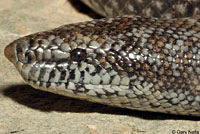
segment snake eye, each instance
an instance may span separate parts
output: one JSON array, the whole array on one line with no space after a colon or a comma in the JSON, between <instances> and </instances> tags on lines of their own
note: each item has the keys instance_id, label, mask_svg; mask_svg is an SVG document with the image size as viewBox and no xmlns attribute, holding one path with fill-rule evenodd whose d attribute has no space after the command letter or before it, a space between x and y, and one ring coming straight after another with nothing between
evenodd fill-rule
<instances>
[{"instance_id":1,"label":"snake eye","mask_svg":"<svg viewBox=\"0 0 200 134\"><path fill-rule=\"evenodd\" d=\"M85 50L83 49L78 48L71 51L71 58L73 61L77 61L78 62L82 61L86 59L86 55L87 55Z\"/></svg>"}]
</instances>

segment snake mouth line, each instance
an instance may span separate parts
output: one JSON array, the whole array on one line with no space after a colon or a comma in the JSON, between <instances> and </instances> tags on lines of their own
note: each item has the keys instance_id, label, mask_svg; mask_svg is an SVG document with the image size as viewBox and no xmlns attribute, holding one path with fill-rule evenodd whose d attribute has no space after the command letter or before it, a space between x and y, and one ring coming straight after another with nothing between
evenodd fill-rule
<instances>
[{"instance_id":1,"label":"snake mouth line","mask_svg":"<svg viewBox=\"0 0 200 134\"><path fill-rule=\"evenodd\" d=\"M117 89L117 87L119 92L120 90L120 88L127 89L129 89L129 86L122 85L118 85L104 84L106 85L99 84L95 85L91 84L84 84L72 82L53 82L41 81L37 81L29 79L24 81L26 81L26 82L34 84L40 86L42 86L46 85L46 88L49 88L51 84L54 84L56 86L65 85L65 87L69 85L70 85L71 88L69 89L74 89L74 91L77 87L77 89L81 87L84 87L88 89L95 89L108 88L112 87ZM67 88L66 89L67 91Z\"/></svg>"},{"instance_id":2,"label":"snake mouth line","mask_svg":"<svg viewBox=\"0 0 200 134\"><path fill-rule=\"evenodd\" d=\"M118 86L106 85L102 85L82 84L70 82L65 83L63 82L46 82L30 80L26 80L26 82L36 89L40 89L54 93L60 94L62 95L71 97L76 98L80 98L89 99L85 96L96 97L101 100L104 99L105 103L107 103L106 100L106 98L112 97L116 98L118 96L135 97L137 96L132 96L134 91L130 91L128 86Z\"/></svg>"}]
</instances>

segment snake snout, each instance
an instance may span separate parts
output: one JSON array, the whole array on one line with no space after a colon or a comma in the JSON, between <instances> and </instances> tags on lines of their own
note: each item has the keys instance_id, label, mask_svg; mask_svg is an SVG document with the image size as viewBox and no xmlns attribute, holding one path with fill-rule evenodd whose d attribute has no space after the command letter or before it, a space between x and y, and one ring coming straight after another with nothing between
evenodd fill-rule
<instances>
[{"instance_id":1,"label":"snake snout","mask_svg":"<svg viewBox=\"0 0 200 134\"><path fill-rule=\"evenodd\" d=\"M23 38L16 40L12 42L8 45L5 47L4 52L5 55L7 59L15 65L16 65L16 64L18 61L22 63L27 63L27 56L26 58L27 49L29 45L29 44L28 40L24 40Z\"/></svg>"},{"instance_id":2,"label":"snake snout","mask_svg":"<svg viewBox=\"0 0 200 134\"><path fill-rule=\"evenodd\" d=\"M14 64L15 64L16 60L15 46L15 44L11 43L10 44L6 46L4 50L4 54L8 60Z\"/></svg>"}]
</instances>

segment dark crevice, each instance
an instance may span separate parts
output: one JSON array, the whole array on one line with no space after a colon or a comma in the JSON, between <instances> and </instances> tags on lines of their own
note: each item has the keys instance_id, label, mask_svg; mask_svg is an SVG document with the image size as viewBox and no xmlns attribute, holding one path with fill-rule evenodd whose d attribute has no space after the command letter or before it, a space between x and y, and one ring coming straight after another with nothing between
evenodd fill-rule
<instances>
[{"instance_id":1,"label":"dark crevice","mask_svg":"<svg viewBox=\"0 0 200 134\"><path fill-rule=\"evenodd\" d=\"M91 9L79 0L68 0L75 9L79 12L85 14L94 19L99 19L104 17L101 16L96 13Z\"/></svg>"}]
</instances>

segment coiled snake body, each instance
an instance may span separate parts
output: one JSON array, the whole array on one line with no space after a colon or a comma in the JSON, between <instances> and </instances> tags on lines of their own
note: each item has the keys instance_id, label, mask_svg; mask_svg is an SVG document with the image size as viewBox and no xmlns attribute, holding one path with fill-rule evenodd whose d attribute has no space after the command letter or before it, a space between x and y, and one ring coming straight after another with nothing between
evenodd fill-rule
<instances>
[{"instance_id":1,"label":"coiled snake body","mask_svg":"<svg viewBox=\"0 0 200 134\"><path fill-rule=\"evenodd\" d=\"M151 17L144 17L128 15L119 17L102 19L66 25L60 27L52 30L37 33L23 37L12 42L5 49L5 55L16 67L19 72L27 83L36 88L71 97L83 99L90 101L120 107L148 111L187 115L200 116L200 17L181 18L171 19L159 19Z\"/></svg>"}]
</instances>

